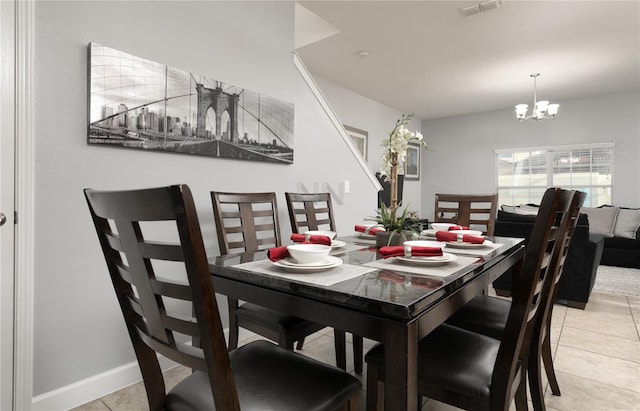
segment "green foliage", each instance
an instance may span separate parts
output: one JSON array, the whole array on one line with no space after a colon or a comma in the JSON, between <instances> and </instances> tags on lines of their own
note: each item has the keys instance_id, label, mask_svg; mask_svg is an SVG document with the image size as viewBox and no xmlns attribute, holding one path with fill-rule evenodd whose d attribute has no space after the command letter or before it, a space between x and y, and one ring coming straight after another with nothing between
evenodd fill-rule
<instances>
[{"instance_id":1,"label":"green foliage","mask_svg":"<svg viewBox=\"0 0 640 411\"><path fill-rule=\"evenodd\" d=\"M373 220L384 227L387 232L395 232L400 233L408 231L419 235L422 230L422 224L416 220L408 217L408 206L401 210L401 214L398 216L400 206L394 208L388 207L383 203L381 202L380 207L377 211L377 216Z\"/></svg>"}]
</instances>

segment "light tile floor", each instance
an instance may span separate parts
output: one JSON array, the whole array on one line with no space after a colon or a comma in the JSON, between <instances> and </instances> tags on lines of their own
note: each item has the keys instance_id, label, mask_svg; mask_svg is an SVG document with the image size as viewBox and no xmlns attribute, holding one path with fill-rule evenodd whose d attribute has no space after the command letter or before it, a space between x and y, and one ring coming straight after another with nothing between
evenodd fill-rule
<instances>
[{"instance_id":1,"label":"light tile floor","mask_svg":"<svg viewBox=\"0 0 640 411\"><path fill-rule=\"evenodd\" d=\"M547 386L545 400L548 411L597 411L601 410L640 411L640 298L594 291L585 310L572 309L562 305L555 305L552 322L552 346L554 353L554 363L562 394L561 396L553 396ZM138 383L74 409L74 411L133 411L148 409L142 383ZM333 333L328 328L306 339L302 354L334 364ZM166 372L169 388L190 372L181 366ZM457 409L433 400L424 400L423 411L443 411ZM348 354L347 368L353 373L353 358ZM372 346L373 342L365 340L365 351ZM361 410L365 407L363 391ZM358 377L365 383L364 374ZM351 352L349 345L347 352Z\"/></svg>"}]
</instances>

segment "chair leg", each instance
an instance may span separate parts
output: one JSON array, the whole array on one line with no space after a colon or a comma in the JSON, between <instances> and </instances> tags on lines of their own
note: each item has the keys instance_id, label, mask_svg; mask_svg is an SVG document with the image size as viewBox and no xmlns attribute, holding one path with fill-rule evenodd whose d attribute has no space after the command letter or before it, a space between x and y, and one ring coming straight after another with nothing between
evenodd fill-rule
<instances>
[{"instance_id":1,"label":"chair leg","mask_svg":"<svg viewBox=\"0 0 640 411\"><path fill-rule=\"evenodd\" d=\"M284 333L279 335L278 345L288 350L293 351L294 347L295 341L290 338Z\"/></svg>"},{"instance_id":2,"label":"chair leg","mask_svg":"<svg viewBox=\"0 0 640 411\"><path fill-rule=\"evenodd\" d=\"M541 378L541 355L532 351L532 355L529 359L528 366L528 373L529 387L534 411L545 411L544 394L543 386Z\"/></svg>"},{"instance_id":3,"label":"chair leg","mask_svg":"<svg viewBox=\"0 0 640 411\"><path fill-rule=\"evenodd\" d=\"M554 367L553 362L550 343L550 339L549 330L548 330L542 343L541 352L543 362L548 381L553 395L560 396L561 394Z\"/></svg>"},{"instance_id":4,"label":"chair leg","mask_svg":"<svg viewBox=\"0 0 640 411\"><path fill-rule=\"evenodd\" d=\"M305 338L300 338L302 339L298 340L296 347L296 350L302 350Z\"/></svg>"},{"instance_id":5,"label":"chair leg","mask_svg":"<svg viewBox=\"0 0 640 411\"><path fill-rule=\"evenodd\" d=\"M230 351L237 348L238 344L239 332L239 328L237 320L236 312L238 305L238 300L234 299L228 299L229 319L229 337L228 350Z\"/></svg>"},{"instance_id":6,"label":"chair leg","mask_svg":"<svg viewBox=\"0 0 640 411\"><path fill-rule=\"evenodd\" d=\"M352 334L353 346L354 368L355 373L362 374L363 370L363 337Z\"/></svg>"},{"instance_id":7,"label":"chair leg","mask_svg":"<svg viewBox=\"0 0 640 411\"><path fill-rule=\"evenodd\" d=\"M346 336L345 332L334 328L334 343L336 359L336 366L346 371Z\"/></svg>"},{"instance_id":8,"label":"chair leg","mask_svg":"<svg viewBox=\"0 0 640 411\"><path fill-rule=\"evenodd\" d=\"M521 380L516 390L515 399L516 411L524 411L528 410L526 390L526 370L522 370Z\"/></svg>"},{"instance_id":9,"label":"chair leg","mask_svg":"<svg viewBox=\"0 0 640 411\"><path fill-rule=\"evenodd\" d=\"M374 411L382 409L383 395L382 383L379 377L380 371L376 364L368 363L367 367L366 390L366 411Z\"/></svg>"},{"instance_id":10,"label":"chair leg","mask_svg":"<svg viewBox=\"0 0 640 411\"><path fill-rule=\"evenodd\" d=\"M350 400L348 403L348 411L359 411L359 405L360 393L356 393Z\"/></svg>"}]
</instances>

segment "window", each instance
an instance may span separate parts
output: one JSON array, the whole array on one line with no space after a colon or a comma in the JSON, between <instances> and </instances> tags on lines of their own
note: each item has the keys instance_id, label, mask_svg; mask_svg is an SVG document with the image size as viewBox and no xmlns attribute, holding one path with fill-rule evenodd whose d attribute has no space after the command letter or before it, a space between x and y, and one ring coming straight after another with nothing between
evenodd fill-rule
<instances>
[{"instance_id":1,"label":"window","mask_svg":"<svg viewBox=\"0 0 640 411\"><path fill-rule=\"evenodd\" d=\"M587 195L584 206L595 207L605 204L611 204L611 195L613 184L614 143L604 143L602 144L550 147L500 150L495 150L496 158L497 189L500 204L516 205L531 203L539 204L544 192L547 187L553 186L584 191Z\"/></svg>"}]
</instances>

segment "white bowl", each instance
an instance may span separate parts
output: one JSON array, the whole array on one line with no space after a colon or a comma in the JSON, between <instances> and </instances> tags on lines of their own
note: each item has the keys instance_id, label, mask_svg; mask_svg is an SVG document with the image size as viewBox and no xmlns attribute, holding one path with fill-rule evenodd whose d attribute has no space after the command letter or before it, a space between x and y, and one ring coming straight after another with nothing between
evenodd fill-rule
<instances>
[{"instance_id":1,"label":"white bowl","mask_svg":"<svg viewBox=\"0 0 640 411\"><path fill-rule=\"evenodd\" d=\"M337 233L333 231L329 231L317 230L315 231L308 231L303 234L308 235L320 235L329 237L332 240L336 237Z\"/></svg>"},{"instance_id":2,"label":"white bowl","mask_svg":"<svg viewBox=\"0 0 640 411\"><path fill-rule=\"evenodd\" d=\"M446 223L431 223L432 228L437 231L448 231L449 229L449 227L456 226L456 224Z\"/></svg>"},{"instance_id":3,"label":"white bowl","mask_svg":"<svg viewBox=\"0 0 640 411\"><path fill-rule=\"evenodd\" d=\"M425 240L414 240L410 241L406 241L402 244L405 246L418 247L433 247L444 248L446 244L442 242Z\"/></svg>"},{"instance_id":4,"label":"white bowl","mask_svg":"<svg viewBox=\"0 0 640 411\"><path fill-rule=\"evenodd\" d=\"M326 258L331 250L330 246L315 244L295 244L293 245L288 245L287 248L290 255L298 264L307 264L320 262Z\"/></svg>"}]
</instances>

